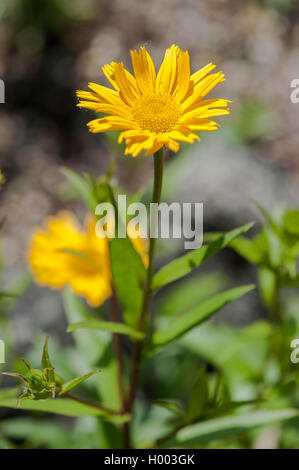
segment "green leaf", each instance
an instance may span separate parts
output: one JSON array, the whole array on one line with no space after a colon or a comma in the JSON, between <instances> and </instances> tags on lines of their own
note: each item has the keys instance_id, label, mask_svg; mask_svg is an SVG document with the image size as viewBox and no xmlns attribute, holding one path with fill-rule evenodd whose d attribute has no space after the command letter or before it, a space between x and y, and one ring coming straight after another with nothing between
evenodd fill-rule
<instances>
[{"instance_id":1,"label":"green leaf","mask_svg":"<svg viewBox=\"0 0 299 470\"><path fill-rule=\"evenodd\" d=\"M282 275L279 280L280 284L286 287L295 287L299 286L299 274L298 274L293 277L289 276L289 274L284 274L286 275Z\"/></svg>"},{"instance_id":2,"label":"green leaf","mask_svg":"<svg viewBox=\"0 0 299 470\"><path fill-rule=\"evenodd\" d=\"M271 270L265 267L260 267L258 271L258 283L262 301L265 306L270 310L274 307L277 300L277 281L275 273Z\"/></svg>"},{"instance_id":3,"label":"green leaf","mask_svg":"<svg viewBox=\"0 0 299 470\"><path fill-rule=\"evenodd\" d=\"M266 210L260 203L255 200L251 201L253 202L262 214L264 217L269 226L277 236L281 239L284 237L283 232L281 228L274 218L272 216L269 211Z\"/></svg>"},{"instance_id":4,"label":"green leaf","mask_svg":"<svg viewBox=\"0 0 299 470\"><path fill-rule=\"evenodd\" d=\"M100 371L101 370L97 369L89 373L71 380L63 383L61 386L61 390L59 393L59 395L61 395L67 392L84 381L86 380L93 375L99 373Z\"/></svg>"},{"instance_id":5,"label":"green leaf","mask_svg":"<svg viewBox=\"0 0 299 470\"><path fill-rule=\"evenodd\" d=\"M94 213L96 207L98 202L94 194L94 189L90 181L67 168L62 168L61 171L68 179L71 184L82 198L91 212Z\"/></svg>"},{"instance_id":6,"label":"green leaf","mask_svg":"<svg viewBox=\"0 0 299 470\"><path fill-rule=\"evenodd\" d=\"M46 337L46 338L43 349L41 364L41 368L44 369L48 369L48 375L50 382L54 382L55 380L54 368L53 367L50 360L48 352L48 343L49 337Z\"/></svg>"},{"instance_id":7,"label":"green leaf","mask_svg":"<svg viewBox=\"0 0 299 470\"><path fill-rule=\"evenodd\" d=\"M205 442L213 439L217 439L221 437L230 437L233 435L243 433L258 426L268 425L277 422L293 418L299 416L298 410L294 409L282 409L280 410L263 410L251 411L229 416L221 417L194 424L183 428L177 432L175 439L178 444L185 444Z\"/></svg>"},{"instance_id":8,"label":"green leaf","mask_svg":"<svg viewBox=\"0 0 299 470\"><path fill-rule=\"evenodd\" d=\"M20 390L19 386L15 386L17 387L3 388L0 391L0 402L7 399L14 398L16 397Z\"/></svg>"},{"instance_id":9,"label":"green leaf","mask_svg":"<svg viewBox=\"0 0 299 470\"><path fill-rule=\"evenodd\" d=\"M66 248L63 248L56 251L67 254L69 254L73 255L85 260L90 260L90 258L84 253L80 251Z\"/></svg>"},{"instance_id":10,"label":"green leaf","mask_svg":"<svg viewBox=\"0 0 299 470\"><path fill-rule=\"evenodd\" d=\"M122 334L131 336L133 338L138 339L142 339L144 335L140 332L136 331L130 327L122 323L109 321L90 320L86 321L70 324L67 329L68 333L69 332L82 328L98 330L107 331L114 333Z\"/></svg>"},{"instance_id":11,"label":"green leaf","mask_svg":"<svg viewBox=\"0 0 299 470\"><path fill-rule=\"evenodd\" d=\"M168 325L168 327L157 331L153 334L152 341L152 346L162 346L174 340L188 331L206 320L214 313L221 309L225 305L230 302L237 299L251 290L256 286L253 285L247 285L228 290L213 297L205 301L195 308L172 321L172 323Z\"/></svg>"},{"instance_id":12,"label":"green leaf","mask_svg":"<svg viewBox=\"0 0 299 470\"><path fill-rule=\"evenodd\" d=\"M110 258L114 284L124 313L124 318L127 324L134 328L136 327L140 314L143 297L143 289L145 284L146 270L144 265L140 256L135 250L129 238L113 238L110 243Z\"/></svg>"},{"instance_id":13,"label":"green leaf","mask_svg":"<svg viewBox=\"0 0 299 470\"><path fill-rule=\"evenodd\" d=\"M73 417L88 416L102 416L103 418L117 422L124 422L128 420L128 415L116 415L108 413L106 410L82 402L76 401L70 398L59 398L51 399L52 398L44 400L23 400L19 409L26 410L39 411L53 413L61 415ZM12 398L0 399L0 407L6 407L16 409L17 397Z\"/></svg>"},{"instance_id":14,"label":"green leaf","mask_svg":"<svg viewBox=\"0 0 299 470\"><path fill-rule=\"evenodd\" d=\"M220 236L216 240L193 251L171 262L160 270L154 277L152 287L153 289L157 289L186 275L223 248L230 244L234 239L250 229L254 225L252 222Z\"/></svg>"},{"instance_id":15,"label":"green leaf","mask_svg":"<svg viewBox=\"0 0 299 470\"><path fill-rule=\"evenodd\" d=\"M6 222L6 217L2 217L0 220L0 229L1 231L4 226Z\"/></svg>"},{"instance_id":16,"label":"green leaf","mask_svg":"<svg viewBox=\"0 0 299 470\"><path fill-rule=\"evenodd\" d=\"M180 339L180 343L184 349L198 355L218 369L221 370L228 381L233 398L237 400L251 399L253 395L242 392L242 385L247 381L254 381L259 377L265 374L265 361L267 361L268 347L268 340L273 331L270 323L263 321L256 322L247 327L233 327L224 323L210 321L205 323L194 329Z\"/></svg>"},{"instance_id":17,"label":"green leaf","mask_svg":"<svg viewBox=\"0 0 299 470\"><path fill-rule=\"evenodd\" d=\"M34 417L24 416L19 416L1 421L1 433L7 438L14 440L20 440L26 442L26 447L29 446L32 448L50 448L52 449L73 448L74 442L73 433L68 432L68 426L62 424L58 427L54 420L46 419L41 420L38 416Z\"/></svg>"},{"instance_id":18,"label":"green leaf","mask_svg":"<svg viewBox=\"0 0 299 470\"><path fill-rule=\"evenodd\" d=\"M235 251L242 257L248 261L253 264L260 264L263 259L264 255L255 241L244 237L238 237L230 243L230 247Z\"/></svg>"},{"instance_id":19,"label":"green leaf","mask_svg":"<svg viewBox=\"0 0 299 470\"><path fill-rule=\"evenodd\" d=\"M299 210L293 209L294 210L290 210L285 213L283 223L284 221L284 226L288 233L292 235L299 236Z\"/></svg>"},{"instance_id":20,"label":"green leaf","mask_svg":"<svg viewBox=\"0 0 299 470\"><path fill-rule=\"evenodd\" d=\"M102 331L88 330L77 330L79 331L74 331L73 336L75 340L77 352L87 360L86 367L93 369L99 363L99 359L104 352L106 346L110 339L110 335ZM69 287L63 291L63 302L66 315L69 323L75 323L89 321L93 321L95 318L95 310L92 310L83 304L82 300L75 295ZM104 308L104 306L97 309L98 314L101 315Z\"/></svg>"},{"instance_id":21,"label":"green leaf","mask_svg":"<svg viewBox=\"0 0 299 470\"><path fill-rule=\"evenodd\" d=\"M222 272L213 272L204 275L200 274L195 276L189 277L168 288L163 297L156 310L158 315L168 316L188 311L189 310L208 298L223 290L227 287L227 280L225 276Z\"/></svg>"},{"instance_id":22,"label":"green leaf","mask_svg":"<svg viewBox=\"0 0 299 470\"><path fill-rule=\"evenodd\" d=\"M17 298L18 296L19 295L11 292L0 291L0 297L6 297Z\"/></svg>"},{"instance_id":23,"label":"green leaf","mask_svg":"<svg viewBox=\"0 0 299 470\"><path fill-rule=\"evenodd\" d=\"M197 379L195 383L191 394L191 398L188 406L186 418L187 422L190 422L199 417L204 409L204 408L208 401L208 384L206 370L203 366L200 371Z\"/></svg>"},{"instance_id":24,"label":"green leaf","mask_svg":"<svg viewBox=\"0 0 299 470\"><path fill-rule=\"evenodd\" d=\"M182 407L181 403L176 400L166 400L162 399L160 400L156 400L153 404L156 406L158 406L166 409L182 417L185 415L185 412Z\"/></svg>"}]
</instances>

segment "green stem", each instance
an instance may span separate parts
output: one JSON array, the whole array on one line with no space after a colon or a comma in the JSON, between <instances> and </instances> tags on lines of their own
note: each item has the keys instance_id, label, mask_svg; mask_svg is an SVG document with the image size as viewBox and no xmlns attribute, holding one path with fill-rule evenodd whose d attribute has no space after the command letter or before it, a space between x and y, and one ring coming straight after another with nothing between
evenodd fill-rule
<instances>
[{"instance_id":1,"label":"green stem","mask_svg":"<svg viewBox=\"0 0 299 470\"><path fill-rule=\"evenodd\" d=\"M147 270L147 276L143 302L137 330L139 331L143 331L145 326L145 322L148 316L152 295L152 283L154 268L154 260L156 244L156 238L150 238L149 257L149 262ZM132 369L130 381L130 394L128 406L128 412L131 414L137 390L140 370L140 362L142 345L142 341L136 341L134 344L132 360ZM154 161L154 181L152 202L158 204L160 203L162 187L163 175L164 149L162 148L153 155ZM155 223L157 223L156 219Z\"/></svg>"},{"instance_id":2,"label":"green stem","mask_svg":"<svg viewBox=\"0 0 299 470\"><path fill-rule=\"evenodd\" d=\"M115 415L122 415L123 413L122 411L114 410L110 408L104 406L94 401L87 399L78 397L73 395L68 392L63 394L62 398L68 398L79 403L98 409L108 414Z\"/></svg>"}]
</instances>

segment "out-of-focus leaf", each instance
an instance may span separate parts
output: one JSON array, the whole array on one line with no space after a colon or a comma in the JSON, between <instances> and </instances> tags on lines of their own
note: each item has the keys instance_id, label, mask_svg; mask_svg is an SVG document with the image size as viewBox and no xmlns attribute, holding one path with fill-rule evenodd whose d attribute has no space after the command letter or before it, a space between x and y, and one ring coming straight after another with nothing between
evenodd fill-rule
<instances>
[{"instance_id":1,"label":"out-of-focus leaf","mask_svg":"<svg viewBox=\"0 0 299 470\"><path fill-rule=\"evenodd\" d=\"M267 108L264 103L252 98L249 100L242 100L240 103L240 108L238 113L232 123L232 129L233 133L232 136L239 142L247 144L258 140L272 132L273 132L273 126L275 121L274 117L274 113Z\"/></svg>"},{"instance_id":2,"label":"out-of-focus leaf","mask_svg":"<svg viewBox=\"0 0 299 470\"><path fill-rule=\"evenodd\" d=\"M258 245L254 241L244 237L239 237L230 243L230 247L235 251L242 257L251 263L258 264L262 262L263 258L263 252L261 252Z\"/></svg>"},{"instance_id":3,"label":"out-of-focus leaf","mask_svg":"<svg viewBox=\"0 0 299 470\"><path fill-rule=\"evenodd\" d=\"M167 327L157 331L152 335L152 346L162 346L172 341L209 318L214 313L221 309L225 305L237 299L254 288L254 285L247 285L228 290L213 297L205 301L195 308L172 321Z\"/></svg>"},{"instance_id":4,"label":"out-of-focus leaf","mask_svg":"<svg viewBox=\"0 0 299 470\"><path fill-rule=\"evenodd\" d=\"M255 224L250 223L222 235L214 241L195 250L171 262L162 268L154 277L152 287L153 289L157 289L186 275L223 248L230 244L234 239L250 229Z\"/></svg>"},{"instance_id":5,"label":"out-of-focus leaf","mask_svg":"<svg viewBox=\"0 0 299 470\"><path fill-rule=\"evenodd\" d=\"M285 213L283 223L284 223L284 227L287 231L288 233L292 235L299 236L299 210L295 209L291 210L290 210Z\"/></svg>"},{"instance_id":6,"label":"out-of-focus leaf","mask_svg":"<svg viewBox=\"0 0 299 470\"><path fill-rule=\"evenodd\" d=\"M224 274L220 272L215 272L192 277L181 281L177 284L167 289L166 293L156 310L158 315L162 314L166 316L184 312L189 310L196 305L207 298L226 288L226 278Z\"/></svg>"},{"instance_id":7,"label":"out-of-focus leaf","mask_svg":"<svg viewBox=\"0 0 299 470\"><path fill-rule=\"evenodd\" d=\"M105 349L106 345L110 340L108 333L101 331L83 329L81 330L77 330L72 333L78 350L86 359L90 368L97 367L99 358ZM65 289L63 293L63 302L66 315L69 323L75 323L83 321L93 321L95 317L91 310L84 305L81 299L76 296L70 289Z\"/></svg>"},{"instance_id":8,"label":"out-of-focus leaf","mask_svg":"<svg viewBox=\"0 0 299 470\"><path fill-rule=\"evenodd\" d=\"M191 395L190 401L187 410L186 418L187 422L191 422L195 419L199 417L204 409L208 401L208 381L205 367L202 367L198 375L198 377L194 385Z\"/></svg>"},{"instance_id":9,"label":"out-of-focus leaf","mask_svg":"<svg viewBox=\"0 0 299 470\"><path fill-rule=\"evenodd\" d=\"M2 291L0 291L0 297L9 297L14 298L18 297L18 295L14 293Z\"/></svg>"},{"instance_id":10,"label":"out-of-focus leaf","mask_svg":"<svg viewBox=\"0 0 299 470\"><path fill-rule=\"evenodd\" d=\"M89 259L87 255L84 253L80 251L71 249L64 248L56 251L67 254L70 254L76 256L83 259L87 260Z\"/></svg>"},{"instance_id":11,"label":"out-of-focus leaf","mask_svg":"<svg viewBox=\"0 0 299 470\"><path fill-rule=\"evenodd\" d=\"M98 203L94 193L94 189L90 181L67 168L62 168L62 172L68 179L71 184L82 198L89 209L93 214Z\"/></svg>"},{"instance_id":12,"label":"out-of-focus leaf","mask_svg":"<svg viewBox=\"0 0 299 470\"><path fill-rule=\"evenodd\" d=\"M269 309L273 308L276 301L277 288L276 279L275 273L271 270L265 267L260 267L258 271L258 275L259 283L258 283L261 296L263 302L265 306Z\"/></svg>"},{"instance_id":13,"label":"out-of-focus leaf","mask_svg":"<svg viewBox=\"0 0 299 470\"><path fill-rule=\"evenodd\" d=\"M286 287L295 287L299 286L299 274L295 275L297 276L292 277L288 275L285 275L280 278L280 284Z\"/></svg>"},{"instance_id":14,"label":"out-of-focus leaf","mask_svg":"<svg viewBox=\"0 0 299 470\"><path fill-rule=\"evenodd\" d=\"M178 401L174 400L166 400L162 399L164 400L157 400L153 403L156 407L157 406L167 409L172 412L182 417L185 415L185 412L181 405Z\"/></svg>"},{"instance_id":15,"label":"out-of-focus leaf","mask_svg":"<svg viewBox=\"0 0 299 470\"><path fill-rule=\"evenodd\" d=\"M3 228L6 222L6 217L2 217L0 220L0 230Z\"/></svg>"},{"instance_id":16,"label":"out-of-focus leaf","mask_svg":"<svg viewBox=\"0 0 299 470\"><path fill-rule=\"evenodd\" d=\"M93 375L99 373L100 371L101 370L97 369L89 373L79 377L73 379L69 381L65 382L61 385L61 390L59 393L59 395L61 395L67 392L81 383L86 380Z\"/></svg>"},{"instance_id":17,"label":"out-of-focus leaf","mask_svg":"<svg viewBox=\"0 0 299 470\"><path fill-rule=\"evenodd\" d=\"M278 410L263 410L251 411L229 416L221 417L190 425L179 430L176 435L176 442L181 445L181 444L188 445L186 444L205 442L222 437L230 437L230 436L243 433L251 429L254 429L259 426L265 426L273 423L290 419L298 416L299 414L298 410L294 409L282 409Z\"/></svg>"},{"instance_id":18,"label":"out-of-focus leaf","mask_svg":"<svg viewBox=\"0 0 299 470\"><path fill-rule=\"evenodd\" d=\"M122 323L106 321L92 320L87 321L75 323L68 325L67 331L70 332L75 330L84 328L97 330L108 331L114 333L122 334L130 336L136 339L142 339L143 333L136 331L132 328Z\"/></svg>"},{"instance_id":19,"label":"out-of-focus leaf","mask_svg":"<svg viewBox=\"0 0 299 470\"><path fill-rule=\"evenodd\" d=\"M67 426L59 425L51 420L28 417L19 417L7 419L1 421L1 432L8 438L26 441L26 447L33 448L41 448L39 447L54 449L72 448L74 444L72 437Z\"/></svg>"},{"instance_id":20,"label":"out-of-focus leaf","mask_svg":"<svg viewBox=\"0 0 299 470\"><path fill-rule=\"evenodd\" d=\"M129 238L113 238L110 243L110 249L111 265L114 283L120 302L122 306L126 323L132 327L135 328L138 322L143 298L143 289L145 284L146 270L144 265L140 256L135 250Z\"/></svg>"},{"instance_id":21,"label":"out-of-focus leaf","mask_svg":"<svg viewBox=\"0 0 299 470\"><path fill-rule=\"evenodd\" d=\"M116 409L120 409L121 405L121 399L120 392L118 384L118 367L115 356L115 352L113 342L110 334L110 341L106 345L104 353L101 357L99 365L102 371L97 382L97 389L100 403L110 408Z\"/></svg>"},{"instance_id":22,"label":"out-of-focus leaf","mask_svg":"<svg viewBox=\"0 0 299 470\"><path fill-rule=\"evenodd\" d=\"M17 385L17 387L4 388L0 390L0 401L16 397L20 390L20 389Z\"/></svg>"},{"instance_id":23,"label":"out-of-focus leaf","mask_svg":"<svg viewBox=\"0 0 299 470\"><path fill-rule=\"evenodd\" d=\"M82 403L69 398L54 398L56 399L36 400L23 400L19 409L25 410L40 411L58 414L66 416L76 417L85 416L102 416L103 418L117 422L125 422L129 417L125 415L118 415L110 414L106 411L89 404ZM6 407L16 409L17 397L14 398L0 399L0 407Z\"/></svg>"},{"instance_id":24,"label":"out-of-focus leaf","mask_svg":"<svg viewBox=\"0 0 299 470\"><path fill-rule=\"evenodd\" d=\"M269 226L273 231L279 238L284 238L283 230L270 213L270 212L257 201L253 199L252 203L253 202L262 214L267 222Z\"/></svg>"},{"instance_id":25,"label":"out-of-focus leaf","mask_svg":"<svg viewBox=\"0 0 299 470\"><path fill-rule=\"evenodd\" d=\"M270 322L263 321L259 321L252 324L245 328L228 326L226 323L216 323L209 321L194 329L180 339L179 342L184 348L191 351L212 364L221 371L229 390L230 396L232 400L239 401L256 399L258 395L254 384L262 380L265 380L266 368L270 364L267 360L268 352L269 339L273 334L273 328Z\"/></svg>"}]
</instances>

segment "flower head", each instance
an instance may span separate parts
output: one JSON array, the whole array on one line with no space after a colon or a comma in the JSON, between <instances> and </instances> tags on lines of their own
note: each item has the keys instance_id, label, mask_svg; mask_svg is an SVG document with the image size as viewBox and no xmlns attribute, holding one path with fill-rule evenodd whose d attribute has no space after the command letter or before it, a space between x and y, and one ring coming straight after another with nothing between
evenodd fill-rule
<instances>
[{"instance_id":1,"label":"flower head","mask_svg":"<svg viewBox=\"0 0 299 470\"><path fill-rule=\"evenodd\" d=\"M111 294L111 274L109 254L109 239L98 237L95 230L96 220L89 217L86 222L84 230L79 226L78 222L72 213L65 211L59 213L55 216L46 217L43 227L39 227L34 231L27 257L28 263L37 283L56 289L60 289L68 285L79 295L84 296L91 306L100 306ZM147 263L146 240L132 239L132 243L137 252L139 252L145 264Z\"/></svg>"},{"instance_id":2,"label":"flower head","mask_svg":"<svg viewBox=\"0 0 299 470\"><path fill-rule=\"evenodd\" d=\"M209 74L216 66L211 63L191 75L189 55L188 51L182 51L178 46L172 45L166 52L163 62L157 74L152 60L144 46L138 51L131 51L131 56L134 74L129 73L122 64L113 62L104 66L102 70L114 89L108 88L95 83L89 83L90 91L76 91L80 100L78 106L109 115L102 118L92 120L88 124L89 130L94 133L104 132L110 130L120 130L119 143L125 140L126 144L125 154L130 154L134 157L143 151L148 155L157 151L165 145L177 153L180 147L179 141L190 143L200 139L194 131L210 131L217 130L219 125L209 118L229 114L228 104L230 100L220 99L204 99L209 92L218 84L226 80L222 72Z\"/></svg>"},{"instance_id":3,"label":"flower head","mask_svg":"<svg viewBox=\"0 0 299 470\"><path fill-rule=\"evenodd\" d=\"M45 219L44 226L36 229L33 235L28 257L28 261L37 283L57 289L70 285L77 294L84 296L93 307L101 304L111 295L111 277L108 242L107 238L97 238L95 231L95 220L87 220L84 232L71 212L61 212L55 216L50 216Z\"/></svg>"}]
</instances>

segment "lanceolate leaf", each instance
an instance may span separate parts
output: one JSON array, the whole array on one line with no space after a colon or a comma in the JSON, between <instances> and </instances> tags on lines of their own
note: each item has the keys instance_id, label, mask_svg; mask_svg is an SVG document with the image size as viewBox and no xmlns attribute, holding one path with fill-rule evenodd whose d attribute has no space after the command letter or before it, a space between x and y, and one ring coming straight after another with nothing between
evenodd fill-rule
<instances>
[{"instance_id":1,"label":"lanceolate leaf","mask_svg":"<svg viewBox=\"0 0 299 470\"><path fill-rule=\"evenodd\" d=\"M132 327L136 327L141 309L146 272L145 267L140 256L135 250L129 238L113 238L110 243L110 249L111 265L114 283L120 302L122 306L126 323Z\"/></svg>"},{"instance_id":2,"label":"lanceolate leaf","mask_svg":"<svg viewBox=\"0 0 299 470\"><path fill-rule=\"evenodd\" d=\"M128 415L119 415L110 413L104 409L83 402L72 400L74 399L61 397L53 399L51 398L44 400L23 400L19 408L23 410L28 410L53 413L71 417L90 416L100 416L107 420L115 422L124 422L128 420ZM5 398L0 398L0 407L6 407L16 409L17 401L17 396L13 397Z\"/></svg>"},{"instance_id":3,"label":"lanceolate leaf","mask_svg":"<svg viewBox=\"0 0 299 470\"><path fill-rule=\"evenodd\" d=\"M93 375L98 373L101 371L97 369L85 375L84 375L63 383L61 387L61 392L60 390L59 395L61 395L67 392L81 383L86 380Z\"/></svg>"},{"instance_id":4,"label":"lanceolate leaf","mask_svg":"<svg viewBox=\"0 0 299 470\"><path fill-rule=\"evenodd\" d=\"M45 341L45 343L43 349L41 364L42 369L48 369L48 372L49 380L54 383L55 379L54 369L50 361L49 355L48 352L48 338L49 340L48 336Z\"/></svg>"},{"instance_id":5,"label":"lanceolate leaf","mask_svg":"<svg viewBox=\"0 0 299 470\"><path fill-rule=\"evenodd\" d=\"M185 416L185 412L183 408L181 403L177 401L173 400L168 400L162 399L160 400L156 400L153 404L156 406L167 409L172 412L181 417Z\"/></svg>"},{"instance_id":6,"label":"lanceolate leaf","mask_svg":"<svg viewBox=\"0 0 299 470\"><path fill-rule=\"evenodd\" d=\"M140 339L144 336L143 333L136 331L132 328L122 323L106 321L92 320L88 320L90 321L86 321L70 324L67 329L68 332L75 330L84 328L89 329L99 330L128 335L136 339Z\"/></svg>"},{"instance_id":7,"label":"lanceolate leaf","mask_svg":"<svg viewBox=\"0 0 299 470\"><path fill-rule=\"evenodd\" d=\"M17 298L18 296L19 295L11 292L0 291L0 297L6 297Z\"/></svg>"},{"instance_id":8,"label":"lanceolate leaf","mask_svg":"<svg viewBox=\"0 0 299 470\"><path fill-rule=\"evenodd\" d=\"M254 224L250 223L222 235L214 241L195 250L171 262L160 270L154 277L152 288L157 289L186 275L223 248L230 244L234 239L250 229Z\"/></svg>"},{"instance_id":9,"label":"lanceolate leaf","mask_svg":"<svg viewBox=\"0 0 299 470\"><path fill-rule=\"evenodd\" d=\"M67 168L62 168L62 173L67 177L71 184L76 190L83 199L86 204L91 212L94 213L95 208L97 205L97 199L94 193L92 185L90 181Z\"/></svg>"},{"instance_id":10,"label":"lanceolate leaf","mask_svg":"<svg viewBox=\"0 0 299 470\"><path fill-rule=\"evenodd\" d=\"M110 340L104 332L92 330L79 330L74 332L73 336L79 353L88 361L88 368L93 369L96 364L98 364L99 358L104 352L107 342ZM69 323L73 323L89 321L93 321L95 318L93 311L84 305L80 298L78 298L70 289L66 289L63 293L63 300L65 312ZM101 315L105 307L100 307L98 310L99 315Z\"/></svg>"},{"instance_id":11,"label":"lanceolate leaf","mask_svg":"<svg viewBox=\"0 0 299 470\"><path fill-rule=\"evenodd\" d=\"M205 367L202 367L199 373L196 381L192 390L190 401L188 407L186 416L187 422L192 422L196 418L200 416L206 405L208 401L209 396L208 389L208 381L206 372Z\"/></svg>"},{"instance_id":12,"label":"lanceolate leaf","mask_svg":"<svg viewBox=\"0 0 299 470\"><path fill-rule=\"evenodd\" d=\"M243 433L258 426L267 425L299 416L298 410L294 409L282 409L278 410L263 410L251 411L230 416L221 417L201 422L184 427L177 432L175 440L178 445L204 442L223 437L229 437L233 435Z\"/></svg>"},{"instance_id":13,"label":"lanceolate leaf","mask_svg":"<svg viewBox=\"0 0 299 470\"><path fill-rule=\"evenodd\" d=\"M258 264L262 262L263 260L263 252L262 252L254 241L244 237L239 237L237 238L231 242L230 247L234 249L238 254L250 262L254 264Z\"/></svg>"},{"instance_id":14,"label":"lanceolate leaf","mask_svg":"<svg viewBox=\"0 0 299 470\"><path fill-rule=\"evenodd\" d=\"M221 309L225 305L230 302L237 299L254 288L253 284L240 287L234 288L219 294L203 302L198 306L190 311L180 316L171 322L168 327L157 331L153 334L152 341L152 345L155 347L164 345L172 341L209 318L214 313Z\"/></svg>"}]
</instances>

